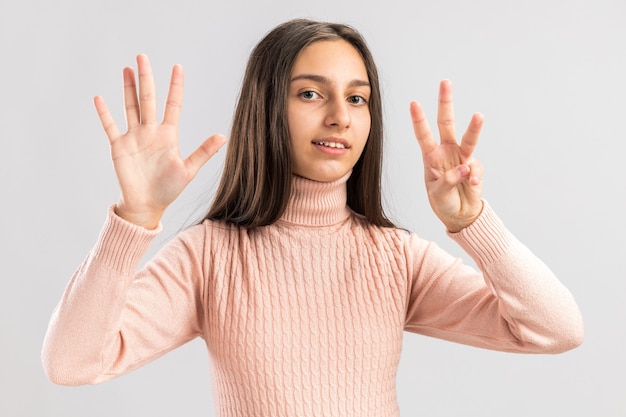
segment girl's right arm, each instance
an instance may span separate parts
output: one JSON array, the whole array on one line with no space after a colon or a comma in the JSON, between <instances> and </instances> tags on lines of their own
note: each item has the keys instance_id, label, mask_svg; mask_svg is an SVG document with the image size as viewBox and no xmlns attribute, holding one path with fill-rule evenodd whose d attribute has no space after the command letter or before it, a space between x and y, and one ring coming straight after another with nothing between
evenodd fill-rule
<instances>
[{"instance_id":1,"label":"girl's right arm","mask_svg":"<svg viewBox=\"0 0 626 417\"><path fill-rule=\"evenodd\" d=\"M51 381L59 384L74 385L98 383L131 371L196 337L203 334L204 272L204 226L200 225L186 230L169 242L141 270L137 271L139 263L151 241L161 228L149 230L126 221L116 215L111 207L97 243L74 274L52 316L44 342L42 356L45 371Z\"/></svg>"},{"instance_id":2,"label":"girl's right arm","mask_svg":"<svg viewBox=\"0 0 626 417\"><path fill-rule=\"evenodd\" d=\"M124 96L127 130L124 134L120 133L103 99L96 96L94 103L110 144L112 158L121 191L118 203L111 208L97 244L74 275L53 315L44 343L42 357L46 371L53 382L68 384L96 383L140 365L139 361L155 357L197 335L198 327L195 312L201 285L197 280L202 276L198 254L204 241L197 237L202 233L184 233L168 245L142 271L136 272L141 259L153 238L160 229L160 219L165 210L192 180L202 166L226 142L223 135L212 135L185 160L180 157L178 145L178 126L183 93L183 69L177 65L173 69L162 123L156 121L156 96L151 67L147 57L141 54L137 57L139 85L137 89L133 68L124 68Z\"/></svg>"}]
</instances>

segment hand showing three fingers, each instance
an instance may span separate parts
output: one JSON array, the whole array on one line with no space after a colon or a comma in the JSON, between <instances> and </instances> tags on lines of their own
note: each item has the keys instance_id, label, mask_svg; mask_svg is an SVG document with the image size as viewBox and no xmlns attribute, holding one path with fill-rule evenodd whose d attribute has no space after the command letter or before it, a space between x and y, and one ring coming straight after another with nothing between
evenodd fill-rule
<instances>
[{"instance_id":1,"label":"hand showing three fingers","mask_svg":"<svg viewBox=\"0 0 626 417\"><path fill-rule=\"evenodd\" d=\"M440 144L435 141L420 103L411 102L410 110L414 131L422 152L425 174L425 181L429 201L434 212L450 232L457 232L470 225L479 215L482 209L481 193L482 189L482 165L471 156L477 144L483 121L482 115L478 113L473 115L469 125L458 145L454 127L454 116L452 100L452 87L450 81L445 80L440 83L437 125L440 135Z\"/></svg>"},{"instance_id":2,"label":"hand showing three fingers","mask_svg":"<svg viewBox=\"0 0 626 417\"><path fill-rule=\"evenodd\" d=\"M217 151L225 142L225 137L221 135L214 135L210 137L186 159L181 158L178 145L178 126L183 94L183 69L179 66L173 67L171 79L162 122L157 122L157 107L154 81L150 64L146 56L140 54L137 58L139 86L137 90L133 68L125 68L123 72L124 84L124 96L127 130L124 134L120 133L102 97L95 97L94 101L100 120L109 140L114 167L121 189L120 200L116 206L116 213L126 220L148 228L156 227L163 213L195 176L199 170Z\"/></svg>"}]
</instances>

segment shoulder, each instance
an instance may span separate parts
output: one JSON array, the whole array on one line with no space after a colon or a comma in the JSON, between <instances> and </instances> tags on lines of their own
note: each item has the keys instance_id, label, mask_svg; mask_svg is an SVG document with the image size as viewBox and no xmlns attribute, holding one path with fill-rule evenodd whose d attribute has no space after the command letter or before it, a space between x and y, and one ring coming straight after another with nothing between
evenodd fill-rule
<instances>
[{"instance_id":1,"label":"shoulder","mask_svg":"<svg viewBox=\"0 0 626 417\"><path fill-rule=\"evenodd\" d=\"M262 242L274 227L273 225L250 228L243 227L227 221L205 219L200 223L190 227L182 233L187 239L191 239L203 244L205 248L214 254L225 250L230 252L236 248L244 248L250 245L253 241L257 243Z\"/></svg>"},{"instance_id":2,"label":"shoulder","mask_svg":"<svg viewBox=\"0 0 626 417\"><path fill-rule=\"evenodd\" d=\"M202 222L192 225L177 233L171 242L178 242L179 245L183 245L195 252L199 251L204 247L210 246L210 241L219 241L236 231L237 227L221 221L203 220Z\"/></svg>"},{"instance_id":3,"label":"shoulder","mask_svg":"<svg viewBox=\"0 0 626 417\"><path fill-rule=\"evenodd\" d=\"M191 237L204 240L221 239L238 235L244 229L234 224L220 220L213 220L205 219L200 223L192 226L185 230L183 233Z\"/></svg>"},{"instance_id":4,"label":"shoulder","mask_svg":"<svg viewBox=\"0 0 626 417\"><path fill-rule=\"evenodd\" d=\"M417 234L407 229L399 227L385 227L375 225L369 222L362 216L357 214L353 214L351 221L352 232L356 234L361 234L364 238L386 246L399 252L405 252L409 247L413 246L418 242L426 243Z\"/></svg>"}]
</instances>

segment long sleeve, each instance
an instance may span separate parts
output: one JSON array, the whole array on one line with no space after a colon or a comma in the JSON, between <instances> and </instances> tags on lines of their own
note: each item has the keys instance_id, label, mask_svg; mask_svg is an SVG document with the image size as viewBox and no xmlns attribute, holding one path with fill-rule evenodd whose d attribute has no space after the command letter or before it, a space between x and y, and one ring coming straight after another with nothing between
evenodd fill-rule
<instances>
[{"instance_id":1,"label":"long sleeve","mask_svg":"<svg viewBox=\"0 0 626 417\"><path fill-rule=\"evenodd\" d=\"M459 233L448 233L476 262L479 272L455 259L433 244L422 241L413 235L411 239L409 254L412 283L409 294L406 330L417 333L480 347L505 351L533 353L556 353L565 351L580 345L583 337L583 322L577 305L569 291L564 287L545 264L507 230L486 202L483 212L476 222Z\"/></svg>"},{"instance_id":2,"label":"long sleeve","mask_svg":"<svg viewBox=\"0 0 626 417\"><path fill-rule=\"evenodd\" d=\"M107 219L96 244L71 279L58 306L53 313L44 342L42 360L48 377L55 383L70 385L102 382L138 367L201 334L202 306L202 285L197 282L202 279L201 256L196 256L192 248L202 248L202 243L192 242L193 234L184 232L171 241L141 270L137 270L143 256L159 230L150 231L127 222L116 216L110 207Z\"/></svg>"},{"instance_id":3,"label":"long sleeve","mask_svg":"<svg viewBox=\"0 0 626 417\"><path fill-rule=\"evenodd\" d=\"M301 178L294 179L294 193L280 222L248 230L225 222L209 221L181 232L162 248L142 269L136 271L155 233L125 222L110 212L96 245L71 280L51 320L42 356L50 380L62 384L98 383L130 371L200 335L206 343L213 371L218 414L225 417L258 416L356 416L371 415L394 417L399 415L395 384L404 330L497 350L524 352L560 352L578 345L582 338L582 322L575 301L548 268L506 230L487 204L476 223L452 236L475 260L479 271L464 264L434 245L401 229L373 226L346 208L345 179L333 183L319 183Z\"/></svg>"}]
</instances>

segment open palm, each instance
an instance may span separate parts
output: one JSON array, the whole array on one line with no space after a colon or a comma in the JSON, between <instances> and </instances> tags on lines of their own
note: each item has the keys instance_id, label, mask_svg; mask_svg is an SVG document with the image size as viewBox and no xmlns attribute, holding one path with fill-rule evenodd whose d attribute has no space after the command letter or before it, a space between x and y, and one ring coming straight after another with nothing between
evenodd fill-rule
<instances>
[{"instance_id":1,"label":"open palm","mask_svg":"<svg viewBox=\"0 0 626 417\"><path fill-rule=\"evenodd\" d=\"M155 228L163 213L195 176L199 170L217 151L226 142L223 135L214 135L210 137L186 159L181 159L178 143L178 125L182 103L184 74L182 67L177 65L173 68L162 123L157 122L157 103L153 76L149 60L145 55L138 55L137 60L139 84L137 91L134 70L128 67L123 70L124 88L124 100L127 126L127 130L123 135L115 123L102 97L95 97L94 101L99 117L110 143L112 160L121 190L120 200L116 206L117 214L129 221L148 228Z\"/></svg>"}]
</instances>

